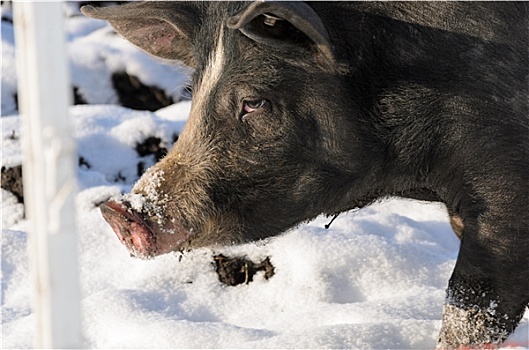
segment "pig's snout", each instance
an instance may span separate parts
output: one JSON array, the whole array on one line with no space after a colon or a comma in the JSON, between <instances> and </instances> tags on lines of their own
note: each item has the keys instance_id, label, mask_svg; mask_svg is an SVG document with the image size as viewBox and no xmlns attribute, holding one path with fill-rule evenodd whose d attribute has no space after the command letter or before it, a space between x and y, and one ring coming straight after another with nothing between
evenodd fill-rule
<instances>
[{"instance_id":1,"label":"pig's snout","mask_svg":"<svg viewBox=\"0 0 529 350\"><path fill-rule=\"evenodd\" d=\"M104 202L100 207L101 212L105 220L109 223L121 242L125 245L131 254L136 257L145 258L149 258L168 253L177 249L187 237L189 233L182 228L178 229L172 228L171 230L163 229L155 223L151 223L144 219L135 211L125 203L113 201Z\"/></svg>"}]
</instances>

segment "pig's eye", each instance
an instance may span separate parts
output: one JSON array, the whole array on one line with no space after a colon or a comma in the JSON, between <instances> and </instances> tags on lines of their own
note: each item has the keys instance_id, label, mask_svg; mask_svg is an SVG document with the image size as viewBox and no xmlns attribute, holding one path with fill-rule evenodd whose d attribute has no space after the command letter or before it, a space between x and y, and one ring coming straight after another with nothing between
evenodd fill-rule
<instances>
[{"instance_id":1,"label":"pig's eye","mask_svg":"<svg viewBox=\"0 0 529 350\"><path fill-rule=\"evenodd\" d=\"M259 99L261 100L256 100L244 101L244 106L243 108L246 113L250 113L255 111L263 107L267 104L267 100L263 99Z\"/></svg>"},{"instance_id":2,"label":"pig's eye","mask_svg":"<svg viewBox=\"0 0 529 350\"><path fill-rule=\"evenodd\" d=\"M247 115L258 111L269 106L269 101L265 99L256 99L254 100L247 100L243 101L243 107L241 112L240 117L243 121Z\"/></svg>"}]
</instances>

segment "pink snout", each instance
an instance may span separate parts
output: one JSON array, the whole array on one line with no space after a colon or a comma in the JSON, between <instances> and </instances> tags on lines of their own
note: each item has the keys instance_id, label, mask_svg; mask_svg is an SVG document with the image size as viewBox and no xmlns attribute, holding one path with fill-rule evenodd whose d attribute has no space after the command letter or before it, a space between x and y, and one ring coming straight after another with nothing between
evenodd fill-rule
<instances>
[{"instance_id":1,"label":"pink snout","mask_svg":"<svg viewBox=\"0 0 529 350\"><path fill-rule=\"evenodd\" d=\"M162 229L155 223L150 223L144 219L136 212L123 203L110 200L102 204L100 207L101 212L104 218L110 225L120 240L127 248L133 256L141 258L149 258L168 253L177 250L184 240L188 238L189 232L184 229Z\"/></svg>"}]
</instances>

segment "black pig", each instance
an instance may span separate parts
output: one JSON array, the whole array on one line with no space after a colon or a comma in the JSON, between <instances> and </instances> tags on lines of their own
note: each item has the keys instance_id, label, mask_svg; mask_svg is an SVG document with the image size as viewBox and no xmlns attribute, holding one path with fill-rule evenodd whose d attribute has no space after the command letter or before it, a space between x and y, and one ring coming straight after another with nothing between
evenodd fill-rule
<instances>
[{"instance_id":1,"label":"black pig","mask_svg":"<svg viewBox=\"0 0 529 350\"><path fill-rule=\"evenodd\" d=\"M273 236L323 213L329 215L360 207L384 196L399 196L445 203L461 241L459 256L449 283L438 347L442 348L475 347L501 344L518 324L529 301L529 6L527 2L410 2L253 2L136 2L113 8L83 7L83 14L109 21L122 36L152 55L181 62L193 68L193 104L188 123L170 153L143 176L129 194L101 205L103 215L129 250L140 257L151 257L172 251L213 244L231 244Z\"/></svg>"}]
</instances>

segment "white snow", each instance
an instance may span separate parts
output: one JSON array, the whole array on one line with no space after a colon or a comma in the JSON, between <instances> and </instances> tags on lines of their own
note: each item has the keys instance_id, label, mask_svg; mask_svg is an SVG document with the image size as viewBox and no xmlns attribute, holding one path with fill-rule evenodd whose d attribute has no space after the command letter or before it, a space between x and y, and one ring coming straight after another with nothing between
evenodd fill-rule
<instances>
[{"instance_id":1,"label":"white snow","mask_svg":"<svg viewBox=\"0 0 529 350\"><path fill-rule=\"evenodd\" d=\"M181 260L177 254L168 254L152 260L132 259L102 218L97 205L103 201L129 191L137 177L137 162L144 161L148 166L154 162L150 157L140 158L133 149L135 144L149 136L160 137L169 148L174 133L181 130L189 113L190 102L181 102L155 113L134 111L111 105L83 105L70 108L79 153L91 167L80 166L78 173L79 193L76 197L84 340L85 348L281 348L434 349L437 340L446 287L457 256L459 241L451 231L445 210L441 205L394 199L377 203L361 210L340 215L327 231L324 227L330 218L321 217L273 239L246 245L195 250L185 254ZM1 260L2 282L2 348L32 348L35 316L31 309L31 278L28 270L27 235L28 222L23 215L23 208L11 193L2 190L2 237ZM91 65L106 64L110 72L129 58L144 55L110 37L107 26L97 21L75 17L68 23L67 34L71 44L70 57L77 57L75 79L90 92L101 90L103 102L116 102L113 93L102 87L92 73ZM269 256L276 273L269 281L259 274L250 284L230 287L219 282L212 263L214 255L221 253L228 256L245 256L257 262ZM4 59L2 74L2 166L11 167L21 163L19 117L7 102L4 115L4 92L10 92L16 83L13 66L6 67ZM167 70L146 57L126 64L137 72L144 73L165 89L182 83L163 75ZM529 315L527 311L521 323L505 345L509 348L528 349ZM2 58L9 56L11 38L5 36L2 22ZM80 51L72 54L77 41Z\"/></svg>"}]
</instances>

